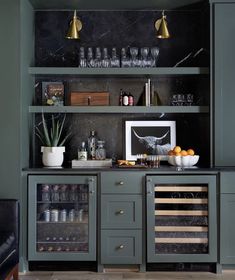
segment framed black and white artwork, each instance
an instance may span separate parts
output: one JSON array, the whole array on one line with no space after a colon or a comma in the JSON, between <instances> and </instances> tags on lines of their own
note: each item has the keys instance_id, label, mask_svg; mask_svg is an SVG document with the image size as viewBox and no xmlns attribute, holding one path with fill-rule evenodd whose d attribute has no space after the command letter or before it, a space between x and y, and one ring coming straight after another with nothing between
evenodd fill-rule
<instances>
[{"instance_id":1,"label":"framed black and white artwork","mask_svg":"<svg viewBox=\"0 0 235 280\"><path fill-rule=\"evenodd\" d=\"M168 151L172 149L176 144L176 125L175 121L149 121L125 121L125 156L126 160L136 160L136 155L139 154L156 155L160 155L162 160L167 160Z\"/></svg>"}]
</instances>

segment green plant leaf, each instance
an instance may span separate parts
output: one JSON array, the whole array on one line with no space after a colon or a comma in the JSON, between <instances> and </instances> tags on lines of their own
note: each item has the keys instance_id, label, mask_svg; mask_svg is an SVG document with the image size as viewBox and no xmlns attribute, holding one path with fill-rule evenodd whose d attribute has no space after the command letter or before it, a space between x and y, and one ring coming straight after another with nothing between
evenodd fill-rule
<instances>
[{"instance_id":1,"label":"green plant leaf","mask_svg":"<svg viewBox=\"0 0 235 280\"><path fill-rule=\"evenodd\" d=\"M46 146L51 147L51 143L48 131L48 129L45 119L44 114L42 114L43 129L45 140L45 142Z\"/></svg>"},{"instance_id":2,"label":"green plant leaf","mask_svg":"<svg viewBox=\"0 0 235 280\"><path fill-rule=\"evenodd\" d=\"M60 125L58 133L58 142L59 146L61 146L61 142L59 145L59 141L61 137L61 136L65 121L66 116L65 114L61 124Z\"/></svg>"}]
</instances>

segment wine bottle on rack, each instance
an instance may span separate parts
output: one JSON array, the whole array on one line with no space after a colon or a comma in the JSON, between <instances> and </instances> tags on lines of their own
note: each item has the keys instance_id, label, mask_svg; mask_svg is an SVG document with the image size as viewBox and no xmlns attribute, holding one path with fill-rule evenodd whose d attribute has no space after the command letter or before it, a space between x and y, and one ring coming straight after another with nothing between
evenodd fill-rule
<instances>
[{"instance_id":1,"label":"wine bottle on rack","mask_svg":"<svg viewBox=\"0 0 235 280\"><path fill-rule=\"evenodd\" d=\"M51 246L49 246L47 250L48 251L50 252L53 251L53 247Z\"/></svg>"},{"instance_id":2,"label":"wine bottle on rack","mask_svg":"<svg viewBox=\"0 0 235 280\"><path fill-rule=\"evenodd\" d=\"M44 251L44 247L42 246L41 245L38 249L39 253L40 252Z\"/></svg>"}]
</instances>

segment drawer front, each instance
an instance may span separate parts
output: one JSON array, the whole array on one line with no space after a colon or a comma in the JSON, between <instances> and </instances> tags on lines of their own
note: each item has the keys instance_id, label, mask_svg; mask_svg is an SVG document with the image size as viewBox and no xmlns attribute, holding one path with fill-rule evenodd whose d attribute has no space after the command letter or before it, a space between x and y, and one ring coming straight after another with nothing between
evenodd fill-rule
<instances>
[{"instance_id":1,"label":"drawer front","mask_svg":"<svg viewBox=\"0 0 235 280\"><path fill-rule=\"evenodd\" d=\"M116 228L120 229L121 228L142 228L142 195L101 195L101 228Z\"/></svg>"},{"instance_id":2,"label":"drawer front","mask_svg":"<svg viewBox=\"0 0 235 280\"><path fill-rule=\"evenodd\" d=\"M142 187L143 183L144 173L140 172L126 172L122 171L124 172L102 172L101 175L101 193L105 193L128 194L126 193L133 194L142 193Z\"/></svg>"},{"instance_id":3,"label":"drawer front","mask_svg":"<svg viewBox=\"0 0 235 280\"><path fill-rule=\"evenodd\" d=\"M141 230L101 230L101 263L104 264L142 264L142 234Z\"/></svg>"},{"instance_id":4,"label":"drawer front","mask_svg":"<svg viewBox=\"0 0 235 280\"><path fill-rule=\"evenodd\" d=\"M220 192L223 193L235 193L235 172L221 172L220 181Z\"/></svg>"}]
</instances>

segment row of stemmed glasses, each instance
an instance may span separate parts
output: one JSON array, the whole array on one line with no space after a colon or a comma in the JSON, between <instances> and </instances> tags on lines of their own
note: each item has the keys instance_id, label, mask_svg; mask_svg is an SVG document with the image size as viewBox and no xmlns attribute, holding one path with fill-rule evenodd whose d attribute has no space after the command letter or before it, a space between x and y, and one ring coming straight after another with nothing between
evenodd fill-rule
<instances>
[{"instance_id":1,"label":"row of stemmed glasses","mask_svg":"<svg viewBox=\"0 0 235 280\"><path fill-rule=\"evenodd\" d=\"M121 48L121 59L117 53L116 48L112 48L111 52L111 56L109 56L108 49L103 47L102 52L100 47L96 47L94 53L92 47L87 48L87 57L85 54L85 48L80 46L79 55L79 67L83 68L88 67L93 68L124 67L157 67L157 61L159 54L159 47L151 47L153 48L145 47L140 48L134 47L129 47L129 54L127 48Z\"/></svg>"},{"instance_id":2,"label":"row of stemmed glasses","mask_svg":"<svg viewBox=\"0 0 235 280\"><path fill-rule=\"evenodd\" d=\"M130 47L130 67L156 67L157 65L157 60L159 53L159 48L157 47L151 47L153 48L145 47L140 48L134 47Z\"/></svg>"},{"instance_id":3,"label":"row of stemmed glasses","mask_svg":"<svg viewBox=\"0 0 235 280\"><path fill-rule=\"evenodd\" d=\"M79 67L83 68L87 67L92 68L99 68L104 67L102 68L115 67L120 67L120 60L117 54L116 48L112 48L112 52L111 57L109 56L107 48L103 48L101 52L101 47L96 47L94 52L93 53L93 48L89 47L87 50L87 56L85 55L85 51L84 47L81 47L79 51Z\"/></svg>"}]
</instances>

